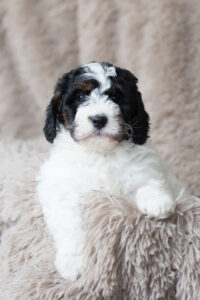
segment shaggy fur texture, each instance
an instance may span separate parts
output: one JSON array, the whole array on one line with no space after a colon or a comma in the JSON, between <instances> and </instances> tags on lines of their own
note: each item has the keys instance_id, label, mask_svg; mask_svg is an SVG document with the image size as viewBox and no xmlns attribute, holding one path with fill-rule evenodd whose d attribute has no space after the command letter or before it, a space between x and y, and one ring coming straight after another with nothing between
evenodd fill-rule
<instances>
[{"instance_id":1,"label":"shaggy fur texture","mask_svg":"<svg viewBox=\"0 0 200 300\"><path fill-rule=\"evenodd\" d=\"M80 207L82 200L88 192L96 190L108 193L115 197L121 196L126 207L126 202L136 203L141 213L158 218L166 218L174 212L175 200L180 197L184 198L186 194L184 185L178 181L160 159L159 155L152 145L148 142L143 145L134 145L129 141L121 142L117 145L105 155L101 153L86 149L81 145L73 140L69 133L64 128L57 135L50 153L41 168L40 174L38 178L38 196L43 208L44 217L50 231L53 236L57 250L55 264L60 275L67 279L75 280L78 273L82 273L82 265L84 261L84 254L83 243L88 240L85 236L85 232L82 227L82 218L84 218L80 211ZM104 143L104 139L100 143Z\"/></svg>"},{"instance_id":2,"label":"shaggy fur texture","mask_svg":"<svg viewBox=\"0 0 200 300\"><path fill-rule=\"evenodd\" d=\"M1 0L0 5L0 87L1 91L0 108L0 156L1 160L0 173L0 231L2 235L0 250L0 300L8 300L68 299L69 285L59 277L53 266L54 248L42 218L41 210L34 198L35 183L34 179L47 146L43 140L23 141L40 135L43 127L42 117L47 102L52 94L51 89L59 75L82 63L93 60L108 61L134 72L140 80L140 86L146 107L151 116L151 136L164 158L169 161L178 177L188 183L192 192L196 195L200 195L199 174L200 166L200 103L199 99L200 91L200 42L199 38L200 26L200 0L154 0L144 0L137 1L127 0L122 1L114 0L61 0L57 1L51 0ZM177 244L179 251L175 251L177 268L175 284L178 296L171 299L199 300L199 285L198 281L199 259L199 228L200 212L199 201L193 198L180 206L180 214L176 214L175 221L179 219L179 225L172 233L173 247L162 254L168 256ZM144 284L143 278L147 278L150 271L156 273L157 264L152 268L142 262L147 258L152 238L146 239L141 235L139 246L141 250L141 267L137 269L137 274L141 274L142 280L138 280L138 286L142 285L141 290L147 290L149 285ZM155 232L157 224L142 217L138 233L142 232L145 224L155 240L166 232L171 232L173 222L161 223L163 231ZM85 291L75 287L69 288L83 299L96 299ZM158 292L159 283L164 289L165 277L158 272L158 285L153 286L152 294ZM4 136L17 138L23 140L10 139L4 142ZM98 288L104 285L101 277ZM96 287L91 283L92 289L96 294ZM180 243L176 244L177 232ZM132 223L128 228L136 228Z\"/></svg>"},{"instance_id":3,"label":"shaggy fur texture","mask_svg":"<svg viewBox=\"0 0 200 300\"><path fill-rule=\"evenodd\" d=\"M103 194L88 194L82 207L88 239L85 246L86 258L84 274L76 283L70 284L59 276L55 269L53 264L55 253L53 243L44 223L41 209L33 191L35 190L35 183L32 179L36 174L40 165L46 154L46 148L40 140L28 142L24 146L12 140L8 140L1 143L0 153L5 159L3 163L4 172L0 179L2 184L1 197L6 200L1 205L1 215L5 226L0 249L0 262L1 266L0 273L0 300L36 300L40 299L51 300L61 299L102 300L159 300L175 300L198 300L200 296L200 243L199 239L200 205L199 199L193 197L177 202L177 208L176 215L165 221L153 221L141 215L133 205L126 205L119 200ZM12 183L8 188L6 182Z\"/></svg>"},{"instance_id":4,"label":"shaggy fur texture","mask_svg":"<svg viewBox=\"0 0 200 300\"><path fill-rule=\"evenodd\" d=\"M62 277L68 280L76 280L78 275L82 274L85 253L83 247L86 240L85 233L82 227L82 215L80 211L82 200L87 193L95 190L108 193L114 197L121 197L124 201L135 202L140 212L149 217L160 219L165 219L174 213L176 198L186 196L185 185L178 181L170 171L169 167L163 163L158 153L148 139L149 117L144 107L141 94L138 90L136 77L128 71L104 62L90 62L67 73L58 80L53 97L47 108L47 115L44 130L46 139L53 144L51 151L41 168L40 174L38 178L38 197L42 205L45 220L55 242L55 246L57 250L55 264L57 270Z\"/></svg>"}]
</instances>

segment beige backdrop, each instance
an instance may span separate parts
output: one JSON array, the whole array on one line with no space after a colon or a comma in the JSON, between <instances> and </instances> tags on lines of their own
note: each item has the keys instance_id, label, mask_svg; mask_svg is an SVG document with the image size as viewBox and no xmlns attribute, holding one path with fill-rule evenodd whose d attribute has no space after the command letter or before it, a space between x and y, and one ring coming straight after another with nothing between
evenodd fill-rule
<instances>
[{"instance_id":1,"label":"beige backdrop","mask_svg":"<svg viewBox=\"0 0 200 300\"><path fill-rule=\"evenodd\" d=\"M189 183L191 189L196 195L200 193L200 88L200 0L192 0L92 0L0 0L0 112L0 138L10 137L23 140L36 138L41 136L45 109L51 96L56 79L63 73L80 64L93 60L107 61L129 69L139 78L140 86L146 107L150 114L152 126L151 133L152 138L164 157L171 162L173 169L178 176Z\"/></svg>"}]
</instances>

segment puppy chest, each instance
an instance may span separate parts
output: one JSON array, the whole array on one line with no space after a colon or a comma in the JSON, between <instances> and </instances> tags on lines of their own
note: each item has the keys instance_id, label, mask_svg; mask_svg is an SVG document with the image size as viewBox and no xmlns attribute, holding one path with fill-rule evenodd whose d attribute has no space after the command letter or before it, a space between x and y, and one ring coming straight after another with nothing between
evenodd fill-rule
<instances>
[{"instance_id":1,"label":"puppy chest","mask_svg":"<svg viewBox=\"0 0 200 300\"><path fill-rule=\"evenodd\" d=\"M134 191L135 187L134 180L131 168L127 166L118 166L109 162L103 161L98 161L91 163L84 163L79 161L72 165L73 171L68 174L71 188L74 188L82 193L87 192L93 190L98 190L107 192L117 194L121 193L126 194Z\"/></svg>"}]
</instances>

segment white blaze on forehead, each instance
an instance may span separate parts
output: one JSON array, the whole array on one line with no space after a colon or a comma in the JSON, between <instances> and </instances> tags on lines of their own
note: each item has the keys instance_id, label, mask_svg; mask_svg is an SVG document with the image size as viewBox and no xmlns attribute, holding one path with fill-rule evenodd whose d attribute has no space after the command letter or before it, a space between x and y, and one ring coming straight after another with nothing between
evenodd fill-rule
<instances>
[{"instance_id":1,"label":"white blaze on forehead","mask_svg":"<svg viewBox=\"0 0 200 300\"><path fill-rule=\"evenodd\" d=\"M88 97L88 100L86 101L81 105L80 106L77 113L79 112L82 107L86 112L87 110L87 116L90 116L98 114L105 114L108 118L110 117L117 116L121 113L120 112L119 106L112 101L109 100L107 95L100 95L98 91L98 89L94 89Z\"/></svg>"},{"instance_id":2,"label":"white blaze on forehead","mask_svg":"<svg viewBox=\"0 0 200 300\"><path fill-rule=\"evenodd\" d=\"M93 62L82 66L84 67L86 72L83 76L88 78L97 80L100 84L100 92L103 92L111 87L111 82L109 78L110 77L114 77L116 76L116 72L115 67L111 66L111 67L104 65L103 65L100 63Z\"/></svg>"}]
</instances>

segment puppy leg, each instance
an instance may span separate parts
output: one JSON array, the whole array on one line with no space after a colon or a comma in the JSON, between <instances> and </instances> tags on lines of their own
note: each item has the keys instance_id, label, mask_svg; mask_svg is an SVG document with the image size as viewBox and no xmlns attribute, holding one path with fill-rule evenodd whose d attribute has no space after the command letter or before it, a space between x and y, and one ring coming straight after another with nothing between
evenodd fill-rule
<instances>
[{"instance_id":1,"label":"puppy leg","mask_svg":"<svg viewBox=\"0 0 200 300\"><path fill-rule=\"evenodd\" d=\"M162 182L154 180L151 180L145 185L139 188L138 189L136 193L136 202L139 209L142 213L149 216L149 217L153 217L163 219L168 217L174 213L175 207L175 203L169 190Z\"/></svg>"},{"instance_id":2,"label":"puppy leg","mask_svg":"<svg viewBox=\"0 0 200 300\"><path fill-rule=\"evenodd\" d=\"M60 249L57 251L55 263L56 268L61 276L62 277L68 280L69 280L73 281L77 279L78 275L81 275L81 271L83 266L83 255L70 255L63 250L64 249Z\"/></svg>"},{"instance_id":3,"label":"puppy leg","mask_svg":"<svg viewBox=\"0 0 200 300\"><path fill-rule=\"evenodd\" d=\"M70 227L63 230L57 240L56 245L57 251L56 256L55 265L60 275L66 279L75 280L81 272L83 265L83 260L84 256L83 255L84 233L81 226L81 220L76 216L70 220Z\"/></svg>"}]
</instances>

